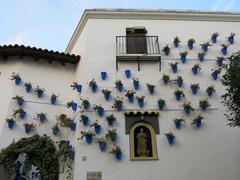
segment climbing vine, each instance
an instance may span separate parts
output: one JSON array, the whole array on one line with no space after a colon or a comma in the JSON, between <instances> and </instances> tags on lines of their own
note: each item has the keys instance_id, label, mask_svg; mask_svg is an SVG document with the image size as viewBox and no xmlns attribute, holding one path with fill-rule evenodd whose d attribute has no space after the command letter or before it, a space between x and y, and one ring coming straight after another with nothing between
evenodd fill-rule
<instances>
[{"instance_id":1,"label":"climbing vine","mask_svg":"<svg viewBox=\"0 0 240 180\"><path fill-rule=\"evenodd\" d=\"M226 71L224 75L223 74L222 84L227 87L226 88L226 93L222 96L223 102L227 109L227 113L226 114L228 121L228 125L232 127L236 126L240 127L240 52L239 52L235 54L234 54L228 58L230 61L230 63L224 66L224 67Z\"/></svg>"}]
</instances>

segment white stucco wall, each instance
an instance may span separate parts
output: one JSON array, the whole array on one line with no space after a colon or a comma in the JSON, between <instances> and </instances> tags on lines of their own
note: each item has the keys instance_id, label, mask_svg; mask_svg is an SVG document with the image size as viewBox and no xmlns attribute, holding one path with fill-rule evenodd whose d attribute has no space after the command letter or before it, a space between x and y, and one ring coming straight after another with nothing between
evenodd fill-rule
<instances>
[{"instance_id":1,"label":"white stucco wall","mask_svg":"<svg viewBox=\"0 0 240 180\"><path fill-rule=\"evenodd\" d=\"M140 180L152 180L161 179L173 180L177 179L184 180L199 180L203 179L220 180L230 179L238 180L240 176L239 168L240 164L239 147L239 140L240 132L238 128L232 128L228 127L220 97L224 92L224 88L219 80L214 82L210 75L212 69L217 67L215 60L201 63L202 70L197 76L192 75L191 68L199 60L189 60L184 65L178 60L170 60L179 58L178 53L186 50L190 53L188 59L197 58L197 54L201 49L197 46L192 50L188 50L186 41L191 38L195 39L197 45L209 40L212 32L220 32L219 42L210 48L206 59L212 59L220 55L220 44L226 42L226 37L232 32L236 32L236 43L229 48L229 54L238 51L240 43L239 39L240 23L236 22L181 21L173 20L149 20L89 19L71 53L81 55L81 60L77 66L67 64L63 66L57 63L50 64L45 61L40 60L36 62L26 57L21 61L15 56L6 62L0 61L0 80L1 86L0 90L1 96L0 106L1 112L0 116L1 120L0 125L1 130L0 147L4 147L13 140L36 133L51 135L56 142L62 139L70 139L76 150L74 173L74 179L86 179L86 172L101 171L103 180L119 179ZM114 83L116 79L121 79L124 84L125 89L132 89L132 80L125 77L123 71L129 67L132 71L132 77L139 77L141 87L136 94L146 96L146 104L143 110L152 109L157 109L157 99L162 98L166 100L167 106L165 111L160 111L159 119L160 133L157 137L157 148L159 160L155 161L130 161L129 136L125 134L125 124L124 111L120 112L112 111L113 97L110 102L105 101L100 89L107 88L111 90L114 97L125 95L115 90ZM112 154L109 154L111 143L105 153L101 152L95 143L89 145L79 139L81 130L88 129L78 122L79 115L75 119L78 123L76 133L62 128L60 136L52 136L51 128L56 122L55 116L64 112L73 118L74 112L62 106L38 103L48 103L52 92L60 94L59 104L63 105L72 100L80 103L80 98L89 98L91 104L102 104L107 111L106 115L114 113L118 121L113 128L117 128L118 138L116 143L123 149L123 158L120 162L115 160ZM147 35L159 36L160 48L169 43L172 51L169 57L162 56L162 70L159 72L157 63L141 63L141 71L137 71L137 63L120 63L119 70L115 70L116 64L116 36L125 36L127 27L145 26L148 31ZM176 102L173 92L177 88L174 84L165 86L160 80L164 73L169 74L173 80L179 74L184 78L184 92L188 101L192 102L193 107L198 108L199 99L207 98L205 91L208 85L214 85L217 91L215 95L209 99L212 108L218 109L201 113L205 117L203 126L199 129L194 128L190 125L191 119L202 112L197 109L191 116L185 117L180 105L185 101ZM22 95L28 101L35 101L24 104L24 108L28 115L26 120L18 120L17 125L13 130L9 130L5 122L6 118L10 117L13 111L17 106L11 98L16 95ZM34 86L39 85L47 90L44 97L40 99L36 97L35 93L27 94L23 85L17 86L9 79L12 72L16 72L20 74L24 82L28 81L32 82ZM26 135L22 126L23 122L38 122L33 120L34 114L44 112L48 114L48 121L40 126L31 134ZM104 129L98 137L103 136L108 127L104 117L100 118L93 112L86 112L92 122L97 118ZM176 136L176 143L172 146L168 146L164 133L173 131ZM183 116L187 121L181 130L176 130L172 120ZM75 80L83 85L82 95L71 90L70 85ZM97 82L99 88L96 93L92 93L87 83L94 78ZM192 95L189 85L196 82L200 84L200 92L196 95ZM173 74L167 63L179 61L179 70L177 74ZM146 87L146 83L151 83L157 85L155 95L149 95ZM130 104L124 96L124 110L131 109L139 109L137 103ZM172 41L174 36L178 36L182 42L179 48L173 48ZM100 79L100 71L107 71L109 77L104 81ZM179 109L175 111L168 111L168 109ZM83 156L87 157L86 161L82 160Z\"/></svg>"},{"instance_id":2,"label":"white stucco wall","mask_svg":"<svg viewBox=\"0 0 240 180\"><path fill-rule=\"evenodd\" d=\"M183 101L177 102L173 94L177 86L173 85L164 86L162 82L159 83L163 73L167 73L173 78L180 74L184 79L184 87L183 89L188 101L191 101L194 107L198 109L198 104L199 100L207 97L205 91L208 85L214 85L218 92L209 99L212 108L218 109L202 113L204 117L204 126L200 129L193 128L190 124L192 118L201 113L201 111L195 111L192 116L185 117L187 121L185 126L180 130L175 129L172 119L185 115L182 111L160 111L159 121L160 129L160 135L157 135L157 141L159 161L130 161L129 136L125 134L125 122L123 112L113 112L117 116L118 122L116 126L119 137L117 144L122 147L124 155L121 162L116 161L109 152L101 153L96 144L88 145L84 142L76 143L77 151L75 165L75 179L85 179L87 171L101 171L104 180L117 179L140 179L145 180L166 179L171 180L180 179L184 180L197 179L213 179L211 180L227 179L238 180L240 175L238 169L240 162L240 157L237 152L239 147L238 137L240 133L238 128L228 128L220 98L224 91L220 81L213 81L210 75L211 69L217 68L216 61L206 61L201 63L202 69L200 73L196 76L192 75L191 68L199 60L190 60L185 64L179 63L179 73L173 74L168 64L176 61L171 61L171 58L179 58L178 52L186 50L190 53L188 58L197 58L197 53L201 51L199 44L210 40L212 32L220 32L219 42L211 47L206 58L211 59L215 58L220 55L220 44L226 42L226 37L232 32L236 32L236 43L229 48L229 54L238 50L239 44L239 36L237 32L240 30L240 23L226 22L187 21L147 20L89 19L85 27L88 34L82 33L71 53L79 54L83 45L86 50L82 56L78 69L80 73L77 79L86 85L82 94L83 97L88 97L93 104L102 104L105 109L112 110L113 99L109 102L105 101L101 92L101 88L107 88L113 91L113 96L124 96L124 93L117 92L114 88L114 82L117 78L122 80L126 89L132 89L132 80L124 77L123 70L129 67L133 73L133 77L137 77L140 79L141 89L137 91L137 95L146 95L146 105L144 109L157 109L156 102L159 97L166 99L167 103L167 108L173 109L180 108ZM168 58L162 55L162 71L158 72L158 64L141 64L141 72L137 71L137 65L134 63L120 63L119 71L116 72L115 67L116 60L115 47L116 36L124 36L126 32L126 27L132 27L135 26L145 26L148 32L147 35L159 36L159 40L161 48L166 44L170 44L172 52ZM171 147L167 144L164 133L172 131L176 134L176 144ZM100 88L95 95L88 88L86 83L95 78ZM101 125L105 126L104 131L108 128L104 119L97 116L95 112L87 113L92 121L99 119ZM157 93L150 97L146 87L146 83L151 83L157 85ZM191 83L200 83L200 92L196 95L192 95L189 87ZM191 38L195 38L197 46L192 50L188 50L187 45L187 40ZM172 43L174 36L178 36L182 42L179 48L173 48ZM125 97L124 106L125 109L138 109L137 103L129 104ZM100 71L108 71L109 77L105 82L100 79ZM82 156L87 156L87 161L82 161ZM87 36L87 43L80 40ZM80 125L80 130L87 129ZM112 114L110 110L107 114ZM104 135L103 131L100 136Z\"/></svg>"}]
</instances>

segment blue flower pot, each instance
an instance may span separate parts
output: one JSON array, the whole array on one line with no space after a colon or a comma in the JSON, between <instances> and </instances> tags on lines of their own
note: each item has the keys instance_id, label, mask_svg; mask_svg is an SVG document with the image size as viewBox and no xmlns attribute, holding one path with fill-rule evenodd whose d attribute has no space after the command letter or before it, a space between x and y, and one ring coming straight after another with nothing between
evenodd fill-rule
<instances>
[{"instance_id":1,"label":"blue flower pot","mask_svg":"<svg viewBox=\"0 0 240 180\"><path fill-rule=\"evenodd\" d=\"M13 121L8 121L8 127L9 129L13 129L15 122Z\"/></svg>"},{"instance_id":2,"label":"blue flower pot","mask_svg":"<svg viewBox=\"0 0 240 180\"><path fill-rule=\"evenodd\" d=\"M43 91L37 91L37 95L40 99L43 95Z\"/></svg>"},{"instance_id":3,"label":"blue flower pot","mask_svg":"<svg viewBox=\"0 0 240 180\"><path fill-rule=\"evenodd\" d=\"M104 114L104 109L102 108L98 108L97 111L98 114L101 118Z\"/></svg>"},{"instance_id":4,"label":"blue flower pot","mask_svg":"<svg viewBox=\"0 0 240 180\"><path fill-rule=\"evenodd\" d=\"M212 78L215 80L217 80L218 76L218 73L215 71L211 73Z\"/></svg>"},{"instance_id":5,"label":"blue flower pot","mask_svg":"<svg viewBox=\"0 0 240 180\"><path fill-rule=\"evenodd\" d=\"M207 106L203 105L202 104L201 108L204 112L207 108Z\"/></svg>"},{"instance_id":6,"label":"blue flower pot","mask_svg":"<svg viewBox=\"0 0 240 180\"><path fill-rule=\"evenodd\" d=\"M95 125L94 128L96 134L99 134L101 131L101 126L99 125Z\"/></svg>"},{"instance_id":7,"label":"blue flower pot","mask_svg":"<svg viewBox=\"0 0 240 180\"><path fill-rule=\"evenodd\" d=\"M92 92L96 92L98 87L97 84L94 84L91 86Z\"/></svg>"},{"instance_id":8,"label":"blue flower pot","mask_svg":"<svg viewBox=\"0 0 240 180\"><path fill-rule=\"evenodd\" d=\"M154 88L148 88L150 94L153 95L154 93Z\"/></svg>"},{"instance_id":9,"label":"blue flower pot","mask_svg":"<svg viewBox=\"0 0 240 180\"><path fill-rule=\"evenodd\" d=\"M108 124L109 126L113 126L113 122L114 122L113 118L109 119L107 119Z\"/></svg>"},{"instance_id":10,"label":"blue flower pot","mask_svg":"<svg viewBox=\"0 0 240 180\"><path fill-rule=\"evenodd\" d=\"M82 89L82 85L76 85L76 88L77 92L81 93Z\"/></svg>"},{"instance_id":11,"label":"blue flower pot","mask_svg":"<svg viewBox=\"0 0 240 180\"><path fill-rule=\"evenodd\" d=\"M18 105L21 106L23 105L24 101L24 99L18 99L17 102Z\"/></svg>"},{"instance_id":12,"label":"blue flower pot","mask_svg":"<svg viewBox=\"0 0 240 180\"><path fill-rule=\"evenodd\" d=\"M78 107L77 103L73 102L72 102L71 106L73 111L76 111L77 109L77 105Z\"/></svg>"},{"instance_id":13,"label":"blue flower pot","mask_svg":"<svg viewBox=\"0 0 240 180\"><path fill-rule=\"evenodd\" d=\"M89 144L93 143L92 142L92 135L86 135L85 138L86 142Z\"/></svg>"},{"instance_id":14,"label":"blue flower pot","mask_svg":"<svg viewBox=\"0 0 240 180\"><path fill-rule=\"evenodd\" d=\"M31 85L26 85L28 86L25 86L27 94L28 93L30 93L32 89L32 86Z\"/></svg>"},{"instance_id":15,"label":"blue flower pot","mask_svg":"<svg viewBox=\"0 0 240 180\"><path fill-rule=\"evenodd\" d=\"M202 120L198 119L200 120L197 120L195 124L197 128L200 128L202 124Z\"/></svg>"},{"instance_id":16,"label":"blue flower pot","mask_svg":"<svg viewBox=\"0 0 240 180\"><path fill-rule=\"evenodd\" d=\"M107 72L101 72L101 76L102 80L105 80L107 77Z\"/></svg>"},{"instance_id":17,"label":"blue flower pot","mask_svg":"<svg viewBox=\"0 0 240 180\"><path fill-rule=\"evenodd\" d=\"M89 122L89 118L88 117L84 117L82 120L83 125L86 126L87 126Z\"/></svg>"},{"instance_id":18,"label":"blue flower pot","mask_svg":"<svg viewBox=\"0 0 240 180\"><path fill-rule=\"evenodd\" d=\"M177 93L175 93L176 100L179 101L181 98L181 94Z\"/></svg>"},{"instance_id":19,"label":"blue flower pot","mask_svg":"<svg viewBox=\"0 0 240 180\"><path fill-rule=\"evenodd\" d=\"M55 104L56 102L56 96L51 96L51 104Z\"/></svg>"},{"instance_id":20,"label":"blue flower pot","mask_svg":"<svg viewBox=\"0 0 240 180\"><path fill-rule=\"evenodd\" d=\"M173 145L174 141L174 137L172 136L166 136L168 141L169 145Z\"/></svg>"},{"instance_id":21,"label":"blue flower pot","mask_svg":"<svg viewBox=\"0 0 240 180\"><path fill-rule=\"evenodd\" d=\"M221 67L223 64L223 60L219 59L216 61L219 67Z\"/></svg>"},{"instance_id":22,"label":"blue flower pot","mask_svg":"<svg viewBox=\"0 0 240 180\"><path fill-rule=\"evenodd\" d=\"M15 80L15 84L18 85L21 83L21 78L16 78Z\"/></svg>"},{"instance_id":23,"label":"blue flower pot","mask_svg":"<svg viewBox=\"0 0 240 180\"><path fill-rule=\"evenodd\" d=\"M208 50L208 45L202 45L202 50L205 52L209 51Z\"/></svg>"},{"instance_id":24,"label":"blue flower pot","mask_svg":"<svg viewBox=\"0 0 240 180\"><path fill-rule=\"evenodd\" d=\"M181 54L180 59L182 62L183 63L187 62L186 61L186 55L182 55Z\"/></svg>"},{"instance_id":25,"label":"blue flower pot","mask_svg":"<svg viewBox=\"0 0 240 180\"><path fill-rule=\"evenodd\" d=\"M118 152L115 154L115 158L118 160L121 160L122 158L122 152Z\"/></svg>"},{"instance_id":26,"label":"blue flower pot","mask_svg":"<svg viewBox=\"0 0 240 180\"><path fill-rule=\"evenodd\" d=\"M126 77L129 78L131 77L131 70L128 69L124 71Z\"/></svg>"},{"instance_id":27,"label":"blue flower pot","mask_svg":"<svg viewBox=\"0 0 240 180\"><path fill-rule=\"evenodd\" d=\"M193 49L193 43L192 42L188 42L188 45L189 49Z\"/></svg>"},{"instance_id":28,"label":"blue flower pot","mask_svg":"<svg viewBox=\"0 0 240 180\"><path fill-rule=\"evenodd\" d=\"M190 108L185 108L184 106L184 110L186 114L190 114L191 110Z\"/></svg>"},{"instance_id":29,"label":"blue flower pot","mask_svg":"<svg viewBox=\"0 0 240 180\"><path fill-rule=\"evenodd\" d=\"M158 104L159 109L162 110L165 106L165 104Z\"/></svg>"},{"instance_id":30,"label":"blue flower pot","mask_svg":"<svg viewBox=\"0 0 240 180\"><path fill-rule=\"evenodd\" d=\"M40 121L42 122L46 120L46 116L42 114L38 115L39 122Z\"/></svg>"},{"instance_id":31,"label":"blue flower pot","mask_svg":"<svg viewBox=\"0 0 240 180\"><path fill-rule=\"evenodd\" d=\"M191 87L192 93L195 94L197 93L198 89L195 87Z\"/></svg>"},{"instance_id":32,"label":"blue flower pot","mask_svg":"<svg viewBox=\"0 0 240 180\"><path fill-rule=\"evenodd\" d=\"M144 106L144 101L140 100L138 100L138 104L140 108L143 108Z\"/></svg>"},{"instance_id":33,"label":"blue flower pot","mask_svg":"<svg viewBox=\"0 0 240 180\"><path fill-rule=\"evenodd\" d=\"M211 39L213 43L216 43L217 41L217 36L212 36Z\"/></svg>"},{"instance_id":34,"label":"blue flower pot","mask_svg":"<svg viewBox=\"0 0 240 180\"><path fill-rule=\"evenodd\" d=\"M134 89L137 90L139 89L139 82L134 82L133 85Z\"/></svg>"},{"instance_id":35,"label":"blue flower pot","mask_svg":"<svg viewBox=\"0 0 240 180\"><path fill-rule=\"evenodd\" d=\"M228 42L231 44L235 43L234 42L234 37L228 37Z\"/></svg>"},{"instance_id":36,"label":"blue flower pot","mask_svg":"<svg viewBox=\"0 0 240 180\"><path fill-rule=\"evenodd\" d=\"M121 111L123 106L122 104L120 105L115 106L115 108L117 111Z\"/></svg>"},{"instance_id":37,"label":"blue flower pot","mask_svg":"<svg viewBox=\"0 0 240 180\"><path fill-rule=\"evenodd\" d=\"M21 119L24 119L26 115L26 112L24 110L22 113L21 111L19 115Z\"/></svg>"},{"instance_id":38,"label":"blue flower pot","mask_svg":"<svg viewBox=\"0 0 240 180\"><path fill-rule=\"evenodd\" d=\"M179 46L179 42L174 40L173 43L175 47L178 47Z\"/></svg>"},{"instance_id":39,"label":"blue flower pot","mask_svg":"<svg viewBox=\"0 0 240 180\"><path fill-rule=\"evenodd\" d=\"M165 55L168 56L170 53L170 49L166 49L168 50L164 50Z\"/></svg>"},{"instance_id":40,"label":"blue flower pot","mask_svg":"<svg viewBox=\"0 0 240 180\"><path fill-rule=\"evenodd\" d=\"M227 47L223 47L221 50L221 53L224 55L228 54L227 53Z\"/></svg>"},{"instance_id":41,"label":"blue flower pot","mask_svg":"<svg viewBox=\"0 0 240 180\"><path fill-rule=\"evenodd\" d=\"M183 81L178 79L177 78L176 82L179 87L182 87Z\"/></svg>"},{"instance_id":42,"label":"blue flower pot","mask_svg":"<svg viewBox=\"0 0 240 180\"><path fill-rule=\"evenodd\" d=\"M129 95L128 98L128 100L131 104L134 100L134 95Z\"/></svg>"},{"instance_id":43,"label":"blue flower pot","mask_svg":"<svg viewBox=\"0 0 240 180\"><path fill-rule=\"evenodd\" d=\"M104 97L107 102L110 98L110 92L108 93L104 93Z\"/></svg>"},{"instance_id":44,"label":"blue flower pot","mask_svg":"<svg viewBox=\"0 0 240 180\"><path fill-rule=\"evenodd\" d=\"M198 72L199 68L195 67L192 67L192 72L195 76Z\"/></svg>"},{"instance_id":45,"label":"blue flower pot","mask_svg":"<svg viewBox=\"0 0 240 180\"><path fill-rule=\"evenodd\" d=\"M73 132L74 131L76 130L76 123L74 122L72 122L70 128Z\"/></svg>"},{"instance_id":46,"label":"blue flower pot","mask_svg":"<svg viewBox=\"0 0 240 180\"><path fill-rule=\"evenodd\" d=\"M171 66L173 73L177 73L177 65L173 65Z\"/></svg>"},{"instance_id":47,"label":"blue flower pot","mask_svg":"<svg viewBox=\"0 0 240 180\"><path fill-rule=\"evenodd\" d=\"M211 97L213 95L213 91L207 91L208 96Z\"/></svg>"},{"instance_id":48,"label":"blue flower pot","mask_svg":"<svg viewBox=\"0 0 240 180\"><path fill-rule=\"evenodd\" d=\"M101 142L97 145L99 145L99 149L102 151L105 151L106 149L106 143Z\"/></svg>"},{"instance_id":49,"label":"blue flower pot","mask_svg":"<svg viewBox=\"0 0 240 180\"><path fill-rule=\"evenodd\" d=\"M111 136L111 141L114 141L112 142L116 141L117 137L117 134Z\"/></svg>"},{"instance_id":50,"label":"blue flower pot","mask_svg":"<svg viewBox=\"0 0 240 180\"><path fill-rule=\"evenodd\" d=\"M70 157L73 161L75 158L75 151L73 149L70 153Z\"/></svg>"},{"instance_id":51,"label":"blue flower pot","mask_svg":"<svg viewBox=\"0 0 240 180\"><path fill-rule=\"evenodd\" d=\"M175 127L178 129L182 128L181 127L181 121L179 120L175 120L174 123L175 123Z\"/></svg>"},{"instance_id":52,"label":"blue flower pot","mask_svg":"<svg viewBox=\"0 0 240 180\"><path fill-rule=\"evenodd\" d=\"M165 85L168 84L169 80L163 80L163 81Z\"/></svg>"},{"instance_id":53,"label":"blue flower pot","mask_svg":"<svg viewBox=\"0 0 240 180\"><path fill-rule=\"evenodd\" d=\"M32 128L25 127L25 132L26 134L30 133L31 129Z\"/></svg>"},{"instance_id":54,"label":"blue flower pot","mask_svg":"<svg viewBox=\"0 0 240 180\"><path fill-rule=\"evenodd\" d=\"M198 58L200 62L203 62L204 60L204 54L198 54Z\"/></svg>"},{"instance_id":55,"label":"blue flower pot","mask_svg":"<svg viewBox=\"0 0 240 180\"><path fill-rule=\"evenodd\" d=\"M122 92L123 90L123 84L120 84L116 86L119 92Z\"/></svg>"}]
</instances>

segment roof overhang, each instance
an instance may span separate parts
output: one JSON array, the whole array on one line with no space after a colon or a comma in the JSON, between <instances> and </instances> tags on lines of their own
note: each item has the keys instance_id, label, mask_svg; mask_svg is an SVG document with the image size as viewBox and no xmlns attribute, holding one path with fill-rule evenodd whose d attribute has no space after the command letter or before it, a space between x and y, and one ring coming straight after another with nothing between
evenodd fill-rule
<instances>
[{"instance_id":1,"label":"roof overhang","mask_svg":"<svg viewBox=\"0 0 240 180\"><path fill-rule=\"evenodd\" d=\"M86 9L83 14L71 38L65 51L67 53L71 53L72 50L75 45L76 42L84 28L89 18L90 19L124 19L147 20L172 20L193 21L205 21L228 22L240 22L240 13L221 12L213 11L214 12L208 11L201 11L179 10L164 10L160 9L156 10L132 9Z\"/></svg>"}]
</instances>

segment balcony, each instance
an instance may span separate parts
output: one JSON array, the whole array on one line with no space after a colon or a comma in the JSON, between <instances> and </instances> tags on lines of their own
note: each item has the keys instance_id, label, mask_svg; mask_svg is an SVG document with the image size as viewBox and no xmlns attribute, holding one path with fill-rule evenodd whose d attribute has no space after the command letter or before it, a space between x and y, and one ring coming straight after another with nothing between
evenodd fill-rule
<instances>
[{"instance_id":1,"label":"balcony","mask_svg":"<svg viewBox=\"0 0 240 180\"><path fill-rule=\"evenodd\" d=\"M159 69L160 67L160 62L161 58L160 53L158 38L158 36L117 36L116 39L116 50L117 70L118 68L118 63L121 61L136 61L138 64L138 68L140 71L140 62L159 62Z\"/></svg>"}]
</instances>

